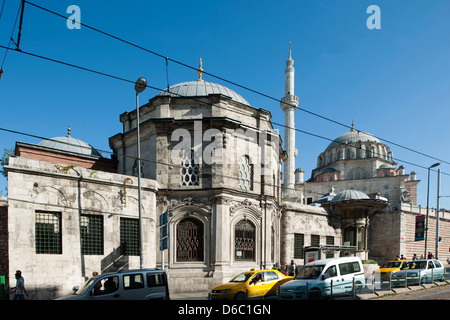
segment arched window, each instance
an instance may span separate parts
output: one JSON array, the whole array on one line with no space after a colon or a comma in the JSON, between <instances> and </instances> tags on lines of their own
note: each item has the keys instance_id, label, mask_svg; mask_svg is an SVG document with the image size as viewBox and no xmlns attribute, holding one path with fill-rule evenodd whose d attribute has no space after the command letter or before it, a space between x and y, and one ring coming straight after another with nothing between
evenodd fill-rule
<instances>
[{"instance_id":1,"label":"arched window","mask_svg":"<svg viewBox=\"0 0 450 320\"><path fill-rule=\"evenodd\" d=\"M246 220L241 220L236 224L235 229L235 261L255 261L255 241L256 229L254 225L250 221Z\"/></svg>"},{"instance_id":2,"label":"arched window","mask_svg":"<svg viewBox=\"0 0 450 320\"><path fill-rule=\"evenodd\" d=\"M240 158L239 167L239 185L241 189L248 190L252 190L253 181L253 167L250 163L250 160L248 156L244 156Z\"/></svg>"},{"instance_id":3,"label":"arched window","mask_svg":"<svg viewBox=\"0 0 450 320\"><path fill-rule=\"evenodd\" d=\"M203 228L203 224L198 219L192 218L186 218L180 222L177 226L177 237L176 241L177 247L177 261L180 262L203 261L204 233Z\"/></svg>"},{"instance_id":4,"label":"arched window","mask_svg":"<svg viewBox=\"0 0 450 320\"><path fill-rule=\"evenodd\" d=\"M189 159L186 155L183 159L181 163L181 186L198 186L199 184L199 164L195 162L195 160L193 156L193 152L191 152L192 157L190 158Z\"/></svg>"}]
</instances>

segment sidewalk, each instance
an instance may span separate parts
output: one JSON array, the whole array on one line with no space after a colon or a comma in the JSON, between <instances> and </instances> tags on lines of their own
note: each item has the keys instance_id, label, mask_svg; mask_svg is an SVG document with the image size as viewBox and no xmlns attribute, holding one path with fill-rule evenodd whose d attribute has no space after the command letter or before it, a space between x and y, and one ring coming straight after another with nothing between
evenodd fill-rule
<instances>
[{"instance_id":1,"label":"sidewalk","mask_svg":"<svg viewBox=\"0 0 450 320\"><path fill-rule=\"evenodd\" d=\"M411 292L431 288L437 287L437 284L424 284L422 285L417 285L411 286L407 288L402 287L400 288L394 288L391 290L376 290L375 293L370 292L358 294L354 297L342 297L336 299L343 300L363 300L376 299L385 295L390 294L397 294ZM187 292L183 293L170 293L170 300L208 300L208 292Z\"/></svg>"},{"instance_id":2,"label":"sidewalk","mask_svg":"<svg viewBox=\"0 0 450 320\"><path fill-rule=\"evenodd\" d=\"M170 293L170 299L173 300L208 300L208 293L210 292L186 292L184 293Z\"/></svg>"},{"instance_id":3,"label":"sidewalk","mask_svg":"<svg viewBox=\"0 0 450 320\"><path fill-rule=\"evenodd\" d=\"M363 300L375 299L388 294L397 294L411 292L430 288L434 288L439 286L433 283L426 283L426 284L410 286L411 287L403 287L393 288L390 290L376 290L375 293L369 292L367 293L363 293L356 295L356 299Z\"/></svg>"}]
</instances>

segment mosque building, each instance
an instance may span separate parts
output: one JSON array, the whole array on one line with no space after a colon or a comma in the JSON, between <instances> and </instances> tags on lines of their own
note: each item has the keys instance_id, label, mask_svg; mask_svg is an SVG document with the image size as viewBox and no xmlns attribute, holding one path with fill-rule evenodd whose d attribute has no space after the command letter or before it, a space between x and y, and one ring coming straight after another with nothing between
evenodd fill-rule
<instances>
[{"instance_id":1,"label":"mosque building","mask_svg":"<svg viewBox=\"0 0 450 320\"><path fill-rule=\"evenodd\" d=\"M272 268L274 263L293 260L298 264L307 263L306 249L312 247L329 248L323 252L328 258L350 254L382 263L400 254L407 256L423 253L423 241L415 241L415 220L426 212L416 204L418 180L415 173L407 174L402 166L398 167L389 148L374 136L353 129L337 138L320 154L310 179L305 181L303 171L295 168L296 149L294 115L300 99L294 94L294 63L290 49L285 71L285 95L281 100L281 110L285 115L285 139L274 129L269 111L252 105L238 93L220 84L204 81L201 63L197 80L176 84L160 92L137 110L126 111L119 116L124 130L108 139L113 155L108 159L84 141L73 138L70 129L67 136L45 140L36 145L17 142L15 154L4 169L8 172L8 207L0 212L1 222L8 225L6 249L0 246L0 254L7 257L8 264L0 266L0 272L9 275L9 283L13 283L15 270L20 269L26 279L27 290L35 299L49 299L69 294L75 285L80 285L95 272L104 272L143 267L163 267L168 273L170 292L209 291L213 286L228 281L234 274L253 268ZM443 212L441 225L446 231L450 229L449 212ZM141 161L137 161L138 117L139 121ZM160 228L160 216L167 212L167 229ZM0 227L0 236L6 236ZM444 246L450 246L446 237ZM139 168L142 179L137 178ZM430 219L436 216L431 210ZM430 228L430 240L434 231Z\"/></svg>"}]
</instances>

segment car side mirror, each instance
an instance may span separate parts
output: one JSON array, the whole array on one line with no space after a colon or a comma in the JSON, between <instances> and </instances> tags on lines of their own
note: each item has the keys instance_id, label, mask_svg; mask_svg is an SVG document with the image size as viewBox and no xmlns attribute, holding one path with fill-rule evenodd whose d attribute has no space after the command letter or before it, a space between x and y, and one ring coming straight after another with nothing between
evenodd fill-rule
<instances>
[{"instance_id":1,"label":"car side mirror","mask_svg":"<svg viewBox=\"0 0 450 320\"><path fill-rule=\"evenodd\" d=\"M322 276L322 280L326 280L326 279L330 278L329 274L323 274Z\"/></svg>"},{"instance_id":2,"label":"car side mirror","mask_svg":"<svg viewBox=\"0 0 450 320\"><path fill-rule=\"evenodd\" d=\"M79 290L79 286L74 286L72 289L74 294L77 294L75 293Z\"/></svg>"}]
</instances>

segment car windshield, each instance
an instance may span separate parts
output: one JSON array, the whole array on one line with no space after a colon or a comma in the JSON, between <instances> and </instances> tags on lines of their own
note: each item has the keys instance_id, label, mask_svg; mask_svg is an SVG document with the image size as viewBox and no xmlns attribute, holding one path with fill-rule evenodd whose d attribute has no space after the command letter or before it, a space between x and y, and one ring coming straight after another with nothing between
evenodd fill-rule
<instances>
[{"instance_id":1,"label":"car windshield","mask_svg":"<svg viewBox=\"0 0 450 320\"><path fill-rule=\"evenodd\" d=\"M96 279L97 278L92 278L88 280L79 290L74 293L77 295L81 295L85 293L89 288L91 285Z\"/></svg>"},{"instance_id":2,"label":"car windshield","mask_svg":"<svg viewBox=\"0 0 450 320\"><path fill-rule=\"evenodd\" d=\"M404 263L401 269L403 270L408 269L426 269L426 261L410 261L412 262L408 262Z\"/></svg>"},{"instance_id":3,"label":"car windshield","mask_svg":"<svg viewBox=\"0 0 450 320\"><path fill-rule=\"evenodd\" d=\"M326 265L313 265L309 266L304 266L295 277L295 279L317 279L320 275L325 266Z\"/></svg>"},{"instance_id":4,"label":"car windshield","mask_svg":"<svg viewBox=\"0 0 450 320\"><path fill-rule=\"evenodd\" d=\"M391 261L383 265L383 268L396 268L400 267L401 263L401 261Z\"/></svg>"},{"instance_id":5,"label":"car windshield","mask_svg":"<svg viewBox=\"0 0 450 320\"><path fill-rule=\"evenodd\" d=\"M236 276L232 279L231 278L230 282L245 282L254 274L251 272L244 272L246 273L242 273Z\"/></svg>"}]
</instances>

